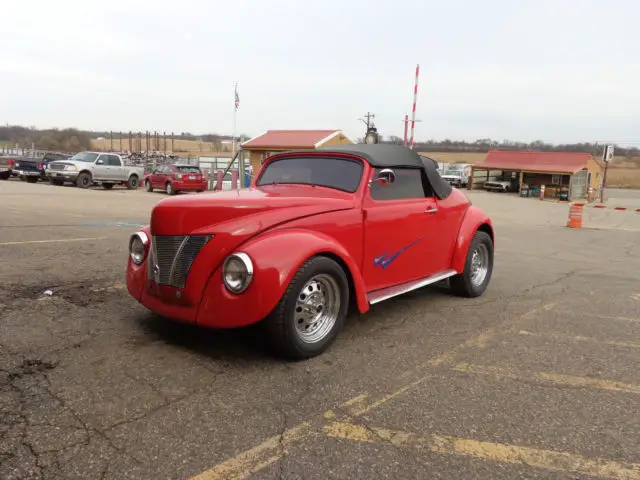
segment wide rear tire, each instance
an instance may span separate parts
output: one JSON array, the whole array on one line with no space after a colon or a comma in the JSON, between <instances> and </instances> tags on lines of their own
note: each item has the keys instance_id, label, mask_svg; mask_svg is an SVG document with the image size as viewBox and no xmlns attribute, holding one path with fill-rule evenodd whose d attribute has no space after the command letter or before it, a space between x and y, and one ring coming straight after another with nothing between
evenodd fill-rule
<instances>
[{"instance_id":1,"label":"wide rear tire","mask_svg":"<svg viewBox=\"0 0 640 480\"><path fill-rule=\"evenodd\" d=\"M467 253L464 270L461 274L455 276L450 279L450 284L452 289L455 294L463 297L472 298L480 296L484 293L490 281L493 269L494 257L493 243L490 235L483 231L477 231L472 240Z\"/></svg>"},{"instance_id":2,"label":"wide rear tire","mask_svg":"<svg viewBox=\"0 0 640 480\"><path fill-rule=\"evenodd\" d=\"M138 188L139 180L137 176L138 175L131 175L126 183L126 188L130 190L135 190Z\"/></svg>"},{"instance_id":3,"label":"wide rear tire","mask_svg":"<svg viewBox=\"0 0 640 480\"><path fill-rule=\"evenodd\" d=\"M333 260L321 255L310 259L297 271L277 305L263 323L271 350L277 355L290 359L300 360L316 356L326 351L335 340L344 323L349 305L349 286L347 277L341 266Z\"/></svg>"}]
</instances>

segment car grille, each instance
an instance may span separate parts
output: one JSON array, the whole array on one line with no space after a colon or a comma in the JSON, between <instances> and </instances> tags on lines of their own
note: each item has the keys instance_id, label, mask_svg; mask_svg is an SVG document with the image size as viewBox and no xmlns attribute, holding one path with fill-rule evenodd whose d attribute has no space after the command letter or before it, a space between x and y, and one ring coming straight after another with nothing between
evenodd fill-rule
<instances>
[{"instance_id":1,"label":"car grille","mask_svg":"<svg viewBox=\"0 0 640 480\"><path fill-rule=\"evenodd\" d=\"M213 236L211 235L195 235L191 236L179 235L173 236L152 236L148 268L148 278L161 285L171 286L177 288L184 288L190 268L197 255L200 251Z\"/></svg>"},{"instance_id":2,"label":"car grille","mask_svg":"<svg viewBox=\"0 0 640 480\"><path fill-rule=\"evenodd\" d=\"M65 166L64 164L59 164L51 163L53 164L49 164L49 168L52 170L64 170Z\"/></svg>"}]
</instances>

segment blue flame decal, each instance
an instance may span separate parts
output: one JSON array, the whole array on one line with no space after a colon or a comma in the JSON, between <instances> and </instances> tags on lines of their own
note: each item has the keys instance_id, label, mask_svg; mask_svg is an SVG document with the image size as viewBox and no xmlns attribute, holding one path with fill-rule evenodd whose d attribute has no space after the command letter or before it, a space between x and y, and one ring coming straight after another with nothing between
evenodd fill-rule
<instances>
[{"instance_id":1,"label":"blue flame decal","mask_svg":"<svg viewBox=\"0 0 640 480\"><path fill-rule=\"evenodd\" d=\"M380 266L383 270L387 268L395 259L412 246L423 240L427 236L423 236L402 247L401 249L392 254L388 253L383 254L374 258L373 262L375 267Z\"/></svg>"}]
</instances>

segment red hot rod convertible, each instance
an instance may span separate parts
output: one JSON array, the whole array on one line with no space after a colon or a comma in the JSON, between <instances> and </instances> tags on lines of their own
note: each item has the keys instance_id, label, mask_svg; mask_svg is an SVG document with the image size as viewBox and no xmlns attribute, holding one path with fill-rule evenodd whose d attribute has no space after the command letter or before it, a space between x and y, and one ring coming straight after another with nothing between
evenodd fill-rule
<instances>
[{"instance_id":1,"label":"red hot rod convertible","mask_svg":"<svg viewBox=\"0 0 640 480\"><path fill-rule=\"evenodd\" d=\"M240 327L262 321L269 344L279 354L291 358L307 358L321 353L334 341L343 324L350 301L363 314L375 303L447 279L455 294L467 297L481 296L490 281L493 267L494 230L490 218L439 176L435 162L401 145L350 145L307 151L290 151L268 157L249 189L164 199L152 211L150 224L131 236L126 277L128 291L138 301L161 316L206 327L221 328Z\"/></svg>"}]
</instances>

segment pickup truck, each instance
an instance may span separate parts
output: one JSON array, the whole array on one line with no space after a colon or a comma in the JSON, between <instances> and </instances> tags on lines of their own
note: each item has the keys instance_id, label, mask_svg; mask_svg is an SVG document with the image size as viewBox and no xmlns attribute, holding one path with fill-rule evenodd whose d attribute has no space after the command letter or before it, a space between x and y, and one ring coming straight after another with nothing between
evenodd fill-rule
<instances>
[{"instance_id":1,"label":"pickup truck","mask_svg":"<svg viewBox=\"0 0 640 480\"><path fill-rule=\"evenodd\" d=\"M43 181L47 181L46 170L46 166L53 161L69 158L71 155L59 153L47 152L40 158L29 158L25 157L15 159L14 171L14 175L19 177L22 180L32 183L36 183L39 179Z\"/></svg>"},{"instance_id":2,"label":"pickup truck","mask_svg":"<svg viewBox=\"0 0 640 480\"><path fill-rule=\"evenodd\" d=\"M126 165L121 156L113 153L82 151L65 160L54 161L49 163L46 170L50 182L55 185L61 185L67 182L73 183L80 188L88 188L95 184L101 184L105 189L110 189L117 184L124 184L129 189L137 189L140 181L144 176L144 167L138 167Z\"/></svg>"},{"instance_id":3,"label":"pickup truck","mask_svg":"<svg viewBox=\"0 0 640 480\"><path fill-rule=\"evenodd\" d=\"M470 172L470 166L466 165L452 167L451 166L447 169L441 177L451 185L459 188L467 186Z\"/></svg>"}]
</instances>

